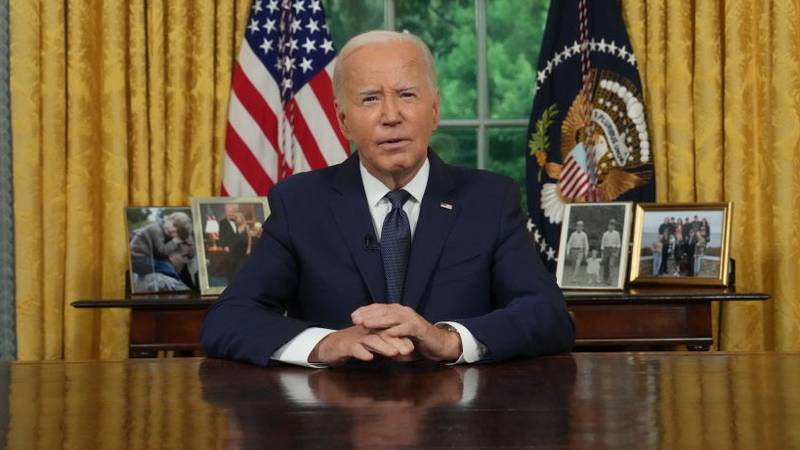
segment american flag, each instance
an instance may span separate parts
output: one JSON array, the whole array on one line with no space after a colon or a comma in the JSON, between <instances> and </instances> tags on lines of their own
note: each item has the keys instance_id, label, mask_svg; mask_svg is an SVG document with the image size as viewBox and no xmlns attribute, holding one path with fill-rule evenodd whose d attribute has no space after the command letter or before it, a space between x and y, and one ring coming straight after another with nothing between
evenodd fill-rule
<instances>
[{"instance_id":1,"label":"american flag","mask_svg":"<svg viewBox=\"0 0 800 450\"><path fill-rule=\"evenodd\" d=\"M338 126L333 100L332 75L336 53L327 26L321 0L254 0L233 76L226 136L222 196L265 195L272 185L294 173L316 169L341 162L349 155L349 147Z\"/></svg>"},{"instance_id":2,"label":"american flag","mask_svg":"<svg viewBox=\"0 0 800 450\"><path fill-rule=\"evenodd\" d=\"M572 153L566 159L562 168L560 178L558 184L562 194L568 199L572 199L584 195L589 189L589 176L586 170Z\"/></svg>"}]
</instances>

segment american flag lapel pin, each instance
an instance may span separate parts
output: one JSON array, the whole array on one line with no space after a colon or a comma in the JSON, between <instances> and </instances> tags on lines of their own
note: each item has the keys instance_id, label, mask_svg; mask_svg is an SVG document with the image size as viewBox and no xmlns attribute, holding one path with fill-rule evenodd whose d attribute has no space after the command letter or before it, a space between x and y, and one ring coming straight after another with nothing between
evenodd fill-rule
<instances>
[{"instance_id":1,"label":"american flag lapel pin","mask_svg":"<svg viewBox=\"0 0 800 450\"><path fill-rule=\"evenodd\" d=\"M453 205L449 203L445 202L441 202L440 205L440 207L444 209L451 210L453 209Z\"/></svg>"}]
</instances>

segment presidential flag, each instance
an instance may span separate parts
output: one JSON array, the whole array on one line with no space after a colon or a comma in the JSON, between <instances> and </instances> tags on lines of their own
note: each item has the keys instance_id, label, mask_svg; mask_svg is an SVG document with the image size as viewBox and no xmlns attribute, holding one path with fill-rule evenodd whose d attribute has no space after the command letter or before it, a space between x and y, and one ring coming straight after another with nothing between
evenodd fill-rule
<instances>
[{"instance_id":1,"label":"presidential flag","mask_svg":"<svg viewBox=\"0 0 800 450\"><path fill-rule=\"evenodd\" d=\"M233 76L226 135L222 195L238 196L249 195L266 195L271 186L294 173L321 168L343 161L349 154L349 147L338 126L333 101L332 76L336 53L328 30L321 0L254 0Z\"/></svg>"},{"instance_id":2,"label":"presidential flag","mask_svg":"<svg viewBox=\"0 0 800 450\"><path fill-rule=\"evenodd\" d=\"M618 0L552 0L550 7L539 60L535 93L528 131L527 174L529 225L544 260L551 270L555 269L563 213L568 203L623 201L655 201L654 170L640 81L635 56L627 35Z\"/></svg>"}]
</instances>

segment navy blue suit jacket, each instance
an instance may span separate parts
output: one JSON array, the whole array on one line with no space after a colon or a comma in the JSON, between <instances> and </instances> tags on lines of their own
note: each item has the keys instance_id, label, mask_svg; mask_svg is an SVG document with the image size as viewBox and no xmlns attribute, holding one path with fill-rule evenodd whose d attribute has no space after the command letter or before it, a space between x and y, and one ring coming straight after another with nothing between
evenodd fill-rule
<instances>
[{"instance_id":1,"label":"navy blue suit jacket","mask_svg":"<svg viewBox=\"0 0 800 450\"><path fill-rule=\"evenodd\" d=\"M254 252L218 301L208 309L201 333L201 343L206 355L268 365L273 352L311 325L339 330L352 325L350 315L356 308L385 299L386 289L381 257L361 178L358 157L356 153L340 165L295 175L274 186L269 193L270 214ZM429 151L430 173L413 239L402 303L414 309L429 322L456 321L464 325L489 350L484 361L500 360L519 355L536 355L569 351L574 342L574 328L555 278L545 269L530 238L520 206L519 188L511 179L487 172L447 165Z\"/></svg>"}]
</instances>

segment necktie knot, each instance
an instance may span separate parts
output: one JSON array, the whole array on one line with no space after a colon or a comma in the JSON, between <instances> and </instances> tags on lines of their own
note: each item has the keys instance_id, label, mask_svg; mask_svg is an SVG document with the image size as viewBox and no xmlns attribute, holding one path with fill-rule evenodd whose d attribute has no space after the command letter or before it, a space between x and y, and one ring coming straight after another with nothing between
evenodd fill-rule
<instances>
[{"instance_id":1,"label":"necktie knot","mask_svg":"<svg viewBox=\"0 0 800 450\"><path fill-rule=\"evenodd\" d=\"M384 196L389 200L392 206L392 209L398 209L402 208L406 201L410 198L411 194L404 190L401 189L397 190L391 191Z\"/></svg>"}]
</instances>

